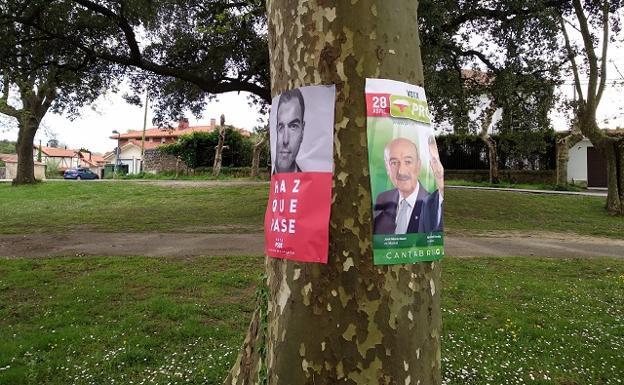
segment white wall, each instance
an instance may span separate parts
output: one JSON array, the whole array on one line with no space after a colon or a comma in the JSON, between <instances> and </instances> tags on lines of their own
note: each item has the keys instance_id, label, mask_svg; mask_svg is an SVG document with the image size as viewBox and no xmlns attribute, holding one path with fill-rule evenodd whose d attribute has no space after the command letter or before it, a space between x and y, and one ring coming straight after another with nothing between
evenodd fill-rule
<instances>
[{"instance_id":1,"label":"white wall","mask_svg":"<svg viewBox=\"0 0 624 385\"><path fill-rule=\"evenodd\" d=\"M128 146L124 148L120 154L120 163L128 165L128 172L131 174L135 174L140 172L141 156L141 151L140 147L136 146Z\"/></svg>"},{"instance_id":2,"label":"white wall","mask_svg":"<svg viewBox=\"0 0 624 385\"><path fill-rule=\"evenodd\" d=\"M569 155L568 168L567 170L568 174L568 180L576 182L587 182L588 177L587 162L587 147L594 147L589 140L585 138L570 149Z\"/></svg>"}]
</instances>

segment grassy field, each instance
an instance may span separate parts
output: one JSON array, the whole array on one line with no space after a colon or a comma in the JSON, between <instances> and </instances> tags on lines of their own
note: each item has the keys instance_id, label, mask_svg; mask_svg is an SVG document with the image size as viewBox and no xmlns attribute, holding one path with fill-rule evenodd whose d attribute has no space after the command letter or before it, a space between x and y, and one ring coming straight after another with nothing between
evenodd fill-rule
<instances>
[{"instance_id":1,"label":"grassy field","mask_svg":"<svg viewBox=\"0 0 624 385\"><path fill-rule=\"evenodd\" d=\"M114 232L133 231L142 232L155 231L202 232L257 232L262 230L261 223L267 199L267 184L211 188L179 188L160 186L146 183L124 182L49 182L36 185L15 188L8 184L0 184L0 211L3 215L0 232L6 234L37 233L65 233L73 230Z\"/></svg>"},{"instance_id":2,"label":"grassy field","mask_svg":"<svg viewBox=\"0 0 624 385\"><path fill-rule=\"evenodd\" d=\"M208 232L214 233L237 232L261 232L268 191L268 184L216 187L170 187L125 181L113 183L65 182L52 182L17 188L0 183L0 211L2 215L0 234L45 233L62 233L74 230L117 232L129 231ZM624 238L624 218L607 216L604 208L605 198L591 197L538 195L491 191L447 190L445 204L445 221L448 233L487 233L493 231L545 231Z\"/></svg>"},{"instance_id":3,"label":"grassy field","mask_svg":"<svg viewBox=\"0 0 624 385\"><path fill-rule=\"evenodd\" d=\"M262 258L205 258L183 259L129 257L111 258L0 260L0 385L99 384L219 384L234 359L254 305L254 292L262 265ZM443 262L443 373L445 385L522 384L620 384L624 377L624 261L613 260L467 259L446 258Z\"/></svg>"}]
</instances>

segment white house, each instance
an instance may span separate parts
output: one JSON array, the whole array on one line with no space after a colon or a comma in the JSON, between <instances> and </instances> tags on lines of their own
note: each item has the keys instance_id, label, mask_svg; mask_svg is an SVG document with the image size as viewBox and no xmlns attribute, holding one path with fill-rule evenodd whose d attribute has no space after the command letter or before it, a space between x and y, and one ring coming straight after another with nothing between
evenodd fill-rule
<instances>
[{"instance_id":1,"label":"white house","mask_svg":"<svg viewBox=\"0 0 624 385\"><path fill-rule=\"evenodd\" d=\"M598 152L587 138L583 138L580 142L570 149L567 169L568 177L568 181L580 184L585 184L589 187L607 187L607 165L606 160L603 155Z\"/></svg>"},{"instance_id":2,"label":"white house","mask_svg":"<svg viewBox=\"0 0 624 385\"><path fill-rule=\"evenodd\" d=\"M120 147L118 157L114 151L104 155L104 160L108 163L114 164L127 165L129 174L138 174L141 170L141 164L142 160L141 155L141 145L133 142L128 142Z\"/></svg>"},{"instance_id":3,"label":"white house","mask_svg":"<svg viewBox=\"0 0 624 385\"><path fill-rule=\"evenodd\" d=\"M43 146L39 147L35 146L33 150L33 156L35 160L37 160L39 151L41 151L41 162L49 168L54 167L60 171L64 171L70 168L78 167L80 158L77 152L74 150L64 148L48 147Z\"/></svg>"}]
</instances>

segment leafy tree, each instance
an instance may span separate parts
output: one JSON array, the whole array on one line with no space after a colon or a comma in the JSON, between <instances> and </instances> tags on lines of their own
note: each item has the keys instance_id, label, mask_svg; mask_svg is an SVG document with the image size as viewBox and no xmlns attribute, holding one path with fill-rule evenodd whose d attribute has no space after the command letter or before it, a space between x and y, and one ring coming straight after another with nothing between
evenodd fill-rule
<instances>
[{"instance_id":1,"label":"leafy tree","mask_svg":"<svg viewBox=\"0 0 624 385\"><path fill-rule=\"evenodd\" d=\"M193 169L203 167L212 168L214 164L216 151L219 141L219 131L215 130L211 132L194 132L190 134L181 136L177 143L157 147L161 151L179 157L188 167ZM223 166L228 167L241 167L248 166L251 161L251 140L243 135L237 130L230 126L225 126L224 133L225 140L223 146L225 149L223 153L222 162Z\"/></svg>"},{"instance_id":2,"label":"leafy tree","mask_svg":"<svg viewBox=\"0 0 624 385\"><path fill-rule=\"evenodd\" d=\"M156 119L161 121L168 117L177 118L183 109L190 108L193 113L200 115L209 99L220 93L231 91L245 91L255 95L254 103L270 100L269 85L268 50L266 39L266 19L263 0L234 1L230 0L197 1L193 0L168 1L162 0L122 0L111 2L84 0L32 0L10 15L16 21L37 28L48 40L61 41L75 50L111 63L141 70L129 73L136 96L127 99L140 104L139 97L147 86L151 98L155 100ZM73 16L58 22L56 17L62 11ZM35 10L37 15L29 17Z\"/></svg>"},{"instance_id":3,"label":"leafy tree","mask_svg":"<svg viewBox=\"0 0 624 385\"><path fill-rule=\"evenodd\" d=\"M12 141L6 140L0 140L0 153L9 154L14 154L16 151L16 143Z\"/></svg>"},{"instance_id":4,"label":"leafy tree","mask_svg":"<svg viewBox=\"0 0 624 385\"><path fill-rule=\"evenodd\" d=\"M105 75L109 67L99 65L93 56L79 52L59 41L50 41L47 36L36 28L25 24L16 23L9 17L24 6L22 1L3 1L0 5L0 29L2 37L0 41L0 76L2 87L0 91L0 112L17 120L19 129L17 142L18 166L14 184L24 184L35 183L33 151L34 138L42 119L49 110L56 112L66 111L70 116L76 114L78 108L96 98L102 90L110 86L112 78ZM37 8L22 15L26 18L37 18ZM55 20L59 20L59 13L55 13Z\"/></svg>"},{"instance_id":5,"label":"leafy tree","mask_svg":"<svg viewBox=\"0 0 624 385\"><path fill-rule=\"evenodd\" d=\"M555 100L553 89L559 78L559 68L564 61L549 54L556 51L558 28L552 17L564 2L558 1L519 1L499 0L492 2L425 0L420 5L424 57L428 96L438 121L449 121L458 134L478 134L489 148L490 181L495 183L499 180L497 144L489 132L493 125L494 114L500 109L503 115L494 128L498 133L549 130L548 114ZM480 110L480 116L470 116L474 110ZM474 67L478 71L465 71ZM532 143L525 143L523 147L527 147ZM475 43L475 35L480 42Z\"/></svg>"}]
</instances>

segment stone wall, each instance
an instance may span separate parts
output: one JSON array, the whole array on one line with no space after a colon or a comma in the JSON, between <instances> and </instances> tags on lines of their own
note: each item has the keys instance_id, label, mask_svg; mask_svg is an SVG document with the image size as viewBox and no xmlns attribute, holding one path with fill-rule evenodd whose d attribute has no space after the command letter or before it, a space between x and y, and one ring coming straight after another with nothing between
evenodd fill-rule
<instances>
[{"instance_id":1,"label":"stone wall","mask_svg":"<svg viewBox=\"0 0 624 385\"><path fill-rule=\"evenodd\" d=\"M149 173L172 172L176 172L176 165L177 161L175 156L163 153L157 149L146 149L144 153L143 164L143 171ZM178 165L180 173L187 173L188 168L184 162L180 161Z\"/></svg>"}]
</instances>

